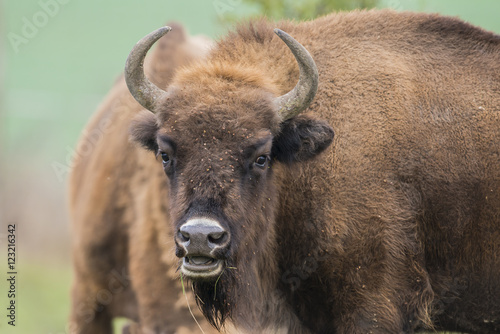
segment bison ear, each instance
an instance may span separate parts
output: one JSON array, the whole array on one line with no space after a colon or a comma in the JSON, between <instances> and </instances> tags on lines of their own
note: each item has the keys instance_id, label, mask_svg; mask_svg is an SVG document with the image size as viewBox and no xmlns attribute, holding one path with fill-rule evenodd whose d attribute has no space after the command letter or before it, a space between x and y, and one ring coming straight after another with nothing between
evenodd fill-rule
<instances>
[{"instance_id":1,"label":"bison ear","mask_svg":"<svg viewBox=\"0 0 500 334\"><path fill-rule=\"evenodd\" d=\"M143 110L132 120L130 128L130 134L131 140L139 144L143 147L156 153L158 151L158 147L156 137L158 130L157 118L154 114L147 110Z\"/></svg>"},{"instance_id":2,"label":"bison ear","mask_svg":"<svg viewBox=\"0 0 500 334\"><path fill-rule=\"evenodd\" d=\"M272 157L278 161L289 164L295 162L305 161L314 157L326 149L331 143L334 137L334 131L325 121L317 120L303 115L301 115L285 121L281 124L281 132L274 138L272 150Z\"/></svg>"}]
</instances>

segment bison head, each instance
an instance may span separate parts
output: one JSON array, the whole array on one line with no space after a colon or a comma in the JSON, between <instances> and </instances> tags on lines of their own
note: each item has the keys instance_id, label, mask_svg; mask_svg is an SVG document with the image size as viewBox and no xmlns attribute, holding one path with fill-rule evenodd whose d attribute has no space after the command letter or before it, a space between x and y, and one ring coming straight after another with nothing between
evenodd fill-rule
<instances>
[{"instance_id":1,"label":"bison head","mask_svg":"<svg viewBox=\"0 0 500 334\"><path fill-rule=\"evenodd\" d=\"M252 64L244 60L225 60L217 57L179 70L174 81L166 91L155 86L144 75L142 65L146 53L155 41L171 29L164 27L143 38L132 50L126 65L126 78L129 89L137 101L147 109L133 123L131 131L133 139L156 154L162 164L168 181L169 211L175 234L176 254L180 259L180 269L184 276L192 280L197 293L203 301L202 309L213 324L221 323L230 312L231 294L240 289L260 289L248 283L277 270L275 251L275 219L280 188L275 179L275 165L293 163L310 159L325 149L333 140L333 130L324 122L299 114L308 107L317 90L318 74L315 63L303 46L281 30L276 29L275 33L285 42L299 64L300 75L297 85L288 93L278 96L274 83L263 75L257 75L259 64Z\"/></svg>"}]
</instances>

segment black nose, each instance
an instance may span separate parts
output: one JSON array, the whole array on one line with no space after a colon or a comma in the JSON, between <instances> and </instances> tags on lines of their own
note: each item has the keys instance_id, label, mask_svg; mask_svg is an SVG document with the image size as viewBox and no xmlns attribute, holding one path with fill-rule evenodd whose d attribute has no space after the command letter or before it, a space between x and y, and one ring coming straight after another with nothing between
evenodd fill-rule
<instances>
[{"instance_id":1,"label":"black nose","mask_svg":"<svg viewBox=\"0 0 500 334\"><path fill-rule=\"evenodd\" d=\"M215 221L202 219L198 219L194 220L191 220L182 225L177 234L177 243L186 250L188 254L197 255L204 255L208 256L213 254L213 252L228 246L230 237L228 231L227 231Z\"/></svg>"}]
</instances>

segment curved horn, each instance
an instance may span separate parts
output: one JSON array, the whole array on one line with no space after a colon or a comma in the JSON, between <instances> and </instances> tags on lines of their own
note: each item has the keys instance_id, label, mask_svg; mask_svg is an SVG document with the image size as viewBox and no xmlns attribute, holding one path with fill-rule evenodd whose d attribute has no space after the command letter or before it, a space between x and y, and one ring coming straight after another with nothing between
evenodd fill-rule
<instances>
[{"instance_id":1,"label":"curved horn","mask_svg":"<svg viewBox=\"0 0 500 334\"><path fill-rule=\"evenodd\" d=\"M315 63L308 51L299 43L289 35L283 31L277 28L273 30L283 42L289 47L295 58L299 66L300 73L298 82L294 88L289 92L277 98L278 112L283 120L289 119L297 115L306 109L312 101L317 91L318 81L318 71Z\"/></svg>"},{"instance_id":2,"label":"curved horn","mask_svg":"<svg viewBox=\"0 0 500 334\"><path fill-rule=\"evenodd\" d=\"M133 47L127 59L125 69L125 78L128 88L132 95L142 106L155 113L155 103L159 98L167 93L163 90L159 88L148 80L145 75L143 66L145 57L148 51L156 41L171 30L171 28L167 26L160 28L144 37Z\"/></svg>"}]
</instances>

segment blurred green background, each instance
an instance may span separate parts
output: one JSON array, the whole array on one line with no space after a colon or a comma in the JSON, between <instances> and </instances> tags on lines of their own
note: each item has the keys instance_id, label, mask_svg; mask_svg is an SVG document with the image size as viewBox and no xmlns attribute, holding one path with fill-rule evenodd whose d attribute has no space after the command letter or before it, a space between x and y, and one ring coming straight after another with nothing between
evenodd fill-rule
<instances>
[{"instance_id":1,"label":"blurred green background","mask_svg":"<svg viewBox=\"0 0 500 334\"><path fill-rule=\"evenodd\" d=\"M0 72L2 76L0 102L0 311L0 333L66 333L65 324L69 309L69 291L71 278L70 255L70 225L67 215L65 194L67 176L70 169L73 150L82 128L122 70L129 51L136 41L146 34L170 20L181 22L192 34L203 34L213 38L220 38L236 19L263 12L272 18L289 17L312 17L323 11L338 8L349 9L361 6L391 7L397 10L436 12L456 16L487 29L500 33L500 1L496 0L338 0L334 1L240 0L187 0L183 1L161 0L148 1L116 0L103 1L89 0L4 0L1 4L1 51ZM6 311L7 303L7 256L6 243L7 223L17 225L18 297L17 324L15 328L7 325Z\"/></svg>"}]
</instances>

